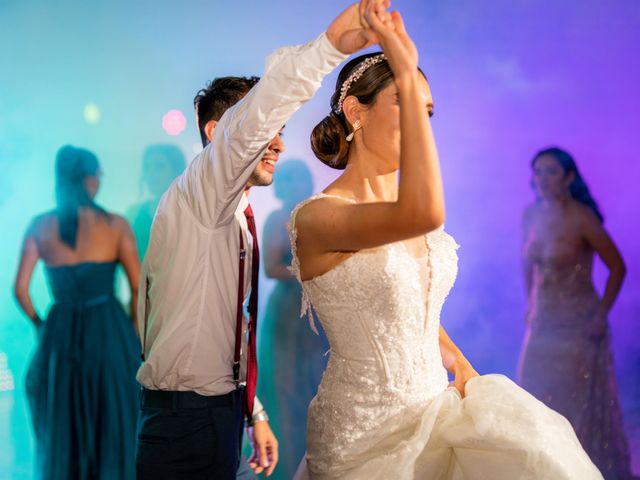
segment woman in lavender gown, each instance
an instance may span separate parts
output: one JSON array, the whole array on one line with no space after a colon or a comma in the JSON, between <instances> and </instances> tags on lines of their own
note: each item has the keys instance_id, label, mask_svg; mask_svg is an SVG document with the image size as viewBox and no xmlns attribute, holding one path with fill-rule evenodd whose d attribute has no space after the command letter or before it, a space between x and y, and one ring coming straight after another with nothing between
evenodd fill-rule
<instances>
[{"instance_id":1,"label":"woman in lavender gown","mask_svg":"<svg viewBox=\"0 0 640 480\"><path fill-rule=\"evenodd\" d=\"M628 445L623 429L612 356L608 314L618 295L625 275L625 267L621 255L603 226L603 217L582 178L572 157L560 148L549 148L538 153L532 161L533 183L538 199L525 210L523 219L524 235L523 261L529 301L527 316L528 329L523 348L519 373L521 385L550 407L565 416L572 424L583 446L607 480L631 479ZM592 267L595 254L599 254L609 271L604 295L599 296L592 282Z\"/></svg>"}]
</instances>

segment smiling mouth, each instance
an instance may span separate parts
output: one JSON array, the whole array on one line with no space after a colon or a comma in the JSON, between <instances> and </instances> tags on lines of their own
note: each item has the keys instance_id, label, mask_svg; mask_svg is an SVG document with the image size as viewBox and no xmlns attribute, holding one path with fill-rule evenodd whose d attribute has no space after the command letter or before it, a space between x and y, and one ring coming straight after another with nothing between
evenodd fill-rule
<instances>
[{"instance_id":1,"label":"smiling mouth","mask_svg":"<svg viewBox=\"0 0 640 480\"><path fill-rule=\"evenodd\" d=\"M275 166L277 161L276 159L268 158L263 158L261 161L266 170L272 173L275 171Z\"/></svg>"}]
</instances>

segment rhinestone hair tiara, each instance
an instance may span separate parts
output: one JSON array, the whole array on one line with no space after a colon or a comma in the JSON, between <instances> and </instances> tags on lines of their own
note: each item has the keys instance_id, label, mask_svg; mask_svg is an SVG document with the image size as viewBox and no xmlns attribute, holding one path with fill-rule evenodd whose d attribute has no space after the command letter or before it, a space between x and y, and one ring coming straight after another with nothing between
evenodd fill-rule
<instances>
[{"instance_id":1,"label":"rhinestone hair tiara","mask_svg":"<svg viewBox=\"0 0 640 480\"><path fill-rule=\"evenodd\" d=\"M384 54L380 54L368 58L361 62L358 66L343 83L340 90L340 95L336 110L337 115L343 111L343 103L353 83L359 80L368 68L387 59Z\"/></svg>"}]
</instances>

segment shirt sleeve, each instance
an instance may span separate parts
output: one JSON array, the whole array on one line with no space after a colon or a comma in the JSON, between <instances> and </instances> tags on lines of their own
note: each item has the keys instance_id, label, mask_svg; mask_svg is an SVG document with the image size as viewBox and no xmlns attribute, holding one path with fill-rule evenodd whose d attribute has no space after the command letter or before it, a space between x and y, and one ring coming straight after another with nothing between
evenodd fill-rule
<instances>
[{"instance_id":1,"label":"shirt sleeve","mask_svg":"<svg viewBox=\"0 0 640 480\"><path fill-rule=\"evenodd\" d=\"M254 398L254 404L253 408L252 415L255 415L260 412L265 410L264 406L263 405L260 401L257 395Z\"/></svg>"},{"instance_id":2,"label":"shirt sleeve","mask_svg":"<svg viewBox=\"0 0 640 480\"><path fill-rule=\"evenodd\" d=\"M318 38L304 45L279 49L267 58L265 70L261 79L242 100L225 112L215 128L212 141L193 161L178 180L177 185L189 209L205 227L218 227L231 221L249 177L266 151L270 141L297 110L314 95L320 86L322 79L342 62L347 57L332 46L324 32Z\"/></svg>"}]
</instances>

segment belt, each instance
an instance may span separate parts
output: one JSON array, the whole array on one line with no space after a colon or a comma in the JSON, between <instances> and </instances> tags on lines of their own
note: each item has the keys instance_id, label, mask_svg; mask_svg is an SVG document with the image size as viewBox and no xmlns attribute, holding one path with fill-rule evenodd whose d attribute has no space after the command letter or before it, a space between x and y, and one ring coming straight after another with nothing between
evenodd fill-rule
<instances>
[{"instance_id":1,"label":"belt","mask_svg":"<svg viewBox=\"0 0 640 480\"><path fill-rule=\"evenodd\" d=\"M215 407L230 407L240 402L244 391L244 386L223 395L209 396L201 395L192 391L176 391L154 390L143 388L141 391L141 403L142 407L152 408L175 409L191 409Z\"/></svg>"},{"instance_id":2,"label":"belt","mask_svg":"<svg viewBox=\"0 0 640 480\"><path fill-rule=\"evenodd\" d=\"M71 306L82 309L91 307L96 306L100 304L105 303L112 299L116 299L113 294L104 294L88 299L65 298L54 300L54 304L62 305L67 306Z\"/></svg>"}]
</instances>

